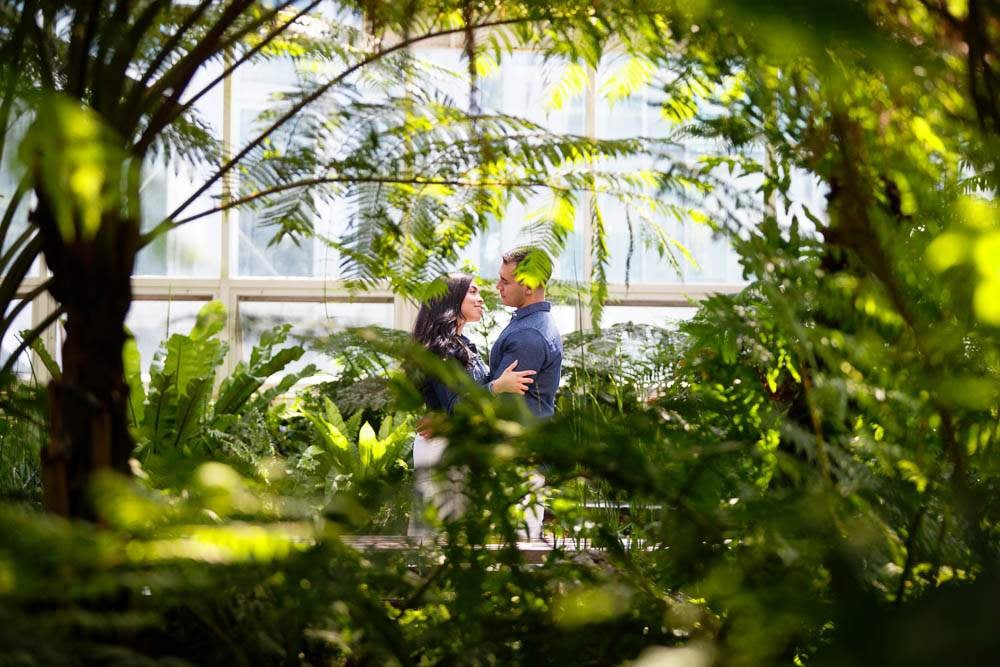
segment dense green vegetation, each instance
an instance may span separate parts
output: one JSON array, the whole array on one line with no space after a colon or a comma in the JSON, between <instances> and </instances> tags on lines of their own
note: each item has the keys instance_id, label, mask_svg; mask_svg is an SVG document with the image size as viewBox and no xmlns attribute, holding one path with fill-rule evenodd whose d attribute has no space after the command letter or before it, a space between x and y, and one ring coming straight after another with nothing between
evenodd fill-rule
<instances>
[{"instance_id":1,"label":"dense green vegetation","mask_svg":"<svg viewBox=\"0 0 1000 667\"><path fill-rule=\"evenodd\" d=\"M40 253L54 273L44 288L60 303L66 327L63 367L45 391L3 370L0 445L0 662L15 664L357 664L619 664L642 655L669 664L994 664L1000 656L991 609L999 595L1000 215L995 199L1000 151L1000 16L992 3L973 0L842 0L819 3L732 0L724 2L339 3L344 12L299 32L286 3L7 3L0 19L3 141L19 142L25 175L3 219L3 331L12 326L17 286ZM356 198L370 211L338 246L357 287L385 279L402 293L425 298L463 244L528 191L552 192L553 206L536 233L559 253L586 196L612 195L635 211L669 209L728 238L738 252L749 284L740 294L710 297L678 331L626 324L567 337L565 378L555 419L538 424L514 401L497 401L396 334L350 330L323 341L296 341L278 327L229 378L216 377L223 351L218 305L206 306L193 329L165 340L144 386L136 350L123 328L135 251L194 216L140 221L134 179L154 148L210 163L222 154L181 100L199 65L228 53L227 62L292 55L324 66L271 112L274 132L296 117L294 151L265 150L268 131L225 166L246 175L220 206L259 206L279 236L309 234L313 198ZM679 134L709 139L716 152L681 160L664 140L599 140L555 135L521 120L446 103L420 85L422 70L400 45L436 33L462 34L474 92L478 64L527 46L584 69L611 51L628 56L611 98L655 84ZM419 404L415 371L438 375L470 392L453 419L438 423L450 442L443 465L466 470L470 511L441 525L442 541L411 550L358 551L345 534L401 533L410 510L408 449ZM548 532L567 541L536 566L514 547L525 507L538 492L552 511ZM288 393L310 370L282 375L309 344L337 359L343 372L335 381ZM585 294L597 318L606 294L607 224L598 208L591 221L594 272ZM790 211L795 170L815 175L829 191L826 210ZM360 68L385 96L375 103L350 95L349 79ZM657 157L665 167L643 172L615 169L618 157ZM11 222L30 192L34 197L24 233ZM530 471L545 469L546 488L533 488Z\"/></svg>"}]
</instances>

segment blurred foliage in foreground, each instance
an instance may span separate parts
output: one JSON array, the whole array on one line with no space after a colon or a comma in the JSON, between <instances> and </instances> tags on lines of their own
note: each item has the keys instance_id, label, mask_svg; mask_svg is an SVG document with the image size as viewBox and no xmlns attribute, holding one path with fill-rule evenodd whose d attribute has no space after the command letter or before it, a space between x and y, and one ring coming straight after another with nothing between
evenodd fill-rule
<instances>
[{"instance_id":1,"label":"blurred foliage in foreground","mask_svg":"<svg viewBox=\"0 0 1000 667\"><path fill-rule=\"evenodd\" d=\"M473 387L455 419L442 425L452 442L443 465L462 465L468 476L469 513L442 526L444 541L415 550L358 551L341 540L369 523L361 490L320 474L317 487L288 486L280 479L189 456L166 490L107 477L95 490L103 528L73 523L12 507L3 510L1 638L12 664L46 664L76 655L86 662L140 664L145 660L284 664L429 663L609 664L658 646L658 659L693 657L699 664L844 663L940 664L956 654L979 665L998 655L989 609L998 592L998 581L977 546L977 532L956 513L949 486L913 475L904 433L889 439L888 418L908 420L921 412L919 403L885 406L901 393L860 402L843 428L846 384L815 381L828 437L817 441L802 379L806 367L763 299L764 279L739 296L714 298L678 333L626 324L584 339L571 367L587 366L588 374L570 373L558 418L544 424L531 424L516 402L496 402ZM553 519L546 533L563 541L540 565L528 565L514 546L532 486L527 472L545 463ZM374 338L372 354L393 350L460 385L468 382L461 371ZM327 403L322 441L353 431ZM404 408L413 389L403 376L392 377ZM806 262L792 271L802 280L816 280ZM973 490L990 499L989 474ZM975 453L969 459L977 471L992 460ZM677 355L668 366L658 359L656 349ZM242 465L222 448L212 455ZM295 454L271 461L288 467ZM995 533L988 533L985 545L995 550ZM992 531L994 514L980 527Z\"/></svg>"},{"instance_id":2,"label":"blurred foliage in foreground","mask_svg":"<svg viewBox=\"0 0 1000 667\"><path fill-rule=\"evenodd\" d=\"M344 545L342 532L363 528L374 505L358 487L332 486L324 469L319 503L256 472L200 461L164 488L106 480L96 489L101 527L67 523L15 507L3 507L0 552L0 637L8 662L371 663L613 664L636 658L668 664L997 664L1000 638L992 627L998 593L1000 319L998 275L998 20L994 3L901 0L878 2L639 3L622 10L661 9L670 21L652 20L621 46L646 69L680 73L661 84L667 115L726 149L703 159L704 168L757 179L768 207L741 207L717 188L712 224L735 244L751 282L740 295L711 297L677 336L614 330L610 339L577 340L556 419L532 424L514 402L495 401L472 387L454 419L440 424L451 443L443 464L467 470L469 512L443 527L444 541L419 551L360 552ZM569 540L540 566L528 566L513 545L533 489L527 471L544 465L554 534ZM793 208L792 173L813 174L830 193L823 212ZM330 423L359 454L360 465L361 437L331 410L286 424L266 407L275 429ZM462 386L464 373L375 338L371 344ZM589 64L586 39L569 43L552 34L570 59ZM400 411L416 410L413 388L396 376ZM753 146L767 147L768 160L751 160ZM315 446L342 446L332 431Z\"/></svg>"}]
</instances>

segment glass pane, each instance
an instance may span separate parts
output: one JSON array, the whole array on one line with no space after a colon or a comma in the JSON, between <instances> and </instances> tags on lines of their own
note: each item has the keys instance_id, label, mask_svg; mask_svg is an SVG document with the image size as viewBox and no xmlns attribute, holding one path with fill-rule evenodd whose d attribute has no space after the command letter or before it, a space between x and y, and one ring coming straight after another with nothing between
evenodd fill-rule
<instances>
[{"instance_id":1,"label":"glass pane","mask_svg":"<svg viewBox=\"0 0 1000 667\"><path fill-rule=\"evenodd\" d=\"M608 327L614 324L628 322L660 326L667 328L675 328L680 321L691 319L697 313L698 307L652 306L630 305L622 306L607 306L602 315L601 323L602 327Z\"/></svg>"},{"instance_id":2,"label":"glass pane","mask_svg":"<svg viewBox=\"0 0 1000 667\"><path fill-rule=\"evenodd\" d=\"M504 113L530 120L554 132L567 133L581 135L585 130L584 92L580 91L566 98L560 107L554 103L554 91L566 74L566 63L555 60L545 61L543 55L526 51L518 51L504 56L499 67L480 81L481 105L484 111Z\"/></svg>"},{"instance_id":3,"label":"glass pane","mask_svg":"<svg viewBox=\"0 0 1000 667\"><path fill-rule=\"evenodd\" d=\"M239 306L239 320L242 338L242 359L249 360L253 346L258 344L262 333L285 323L292 323L292 339L305 343L306 352L300 360L285 369L285 373L300 369L311 363L327 373L335 374L336 368L332 359L309 348L308 342L347 328L374 325L389 328L393 326L394 306L392 302L290 302L240 301Z\"/></svg>"},{"instance_id":4,"label":"glass pane","mask_svg":"<svg viewBox=\"0 0 1000 667\"><path fill-rule=\"evenodd\" d=\"M481 321L465 330L466 334L484 356L486 358L500 334L510 321L515 309L502 306L494 311L487 311ZM576 329L577 315L577 306L565 304L553 304L551 312L560 333L564 336Z\"/></svg>"},{"instance_id":5,"label":"glass pane","mask_svg":"<svg viewBox=\"0 0 1000 667\"><path fill-rule=\"evenodd\" d=\"M0 219L4 216L25 170L17 162L17 149L30 121L23 115L14 121L8 130L3 154L0 158ZM23 196L17 207L9 229L5 237L0 238L0 254L6 251L28 229L27 217L33 195L28 194ZM39 263L36 259L27 275L38 276Z\"/></svg>"},{"instance_id":6,"label":"glass pane","mask_svg":"<svg viewBox=\"0 0 1000 667\"><path fill-rule=\"evenodd\" d=\"M815 223L805 215L805 210L823 222L827 220L827 196L830 190L817 176L801 169L794 169L791 175L791 184L788 195L790 202L787 208L779 203L777 207L778 218L782 223L790 224L793 216L797 216L801 231L815 232Z\"/></svg>"},{"instance_id":7,"label":"glass pane","mask_svg":"<svg viewBox=\"0 0 1000 667\"><path fill-rule=\"evenodd\" d=\"M614 198L602 195L598 201L607 228L610 257L609 281L616 283L650 284L691 283L738 283L743 281L737 256L725 239L715 234L708 225L692 221L686 214L687 209L695 207L711 215L719 213L721 209L712 196L703 196L700 200L686 202L676 195L655 193L650 193L660 204L675 207L671 212L649 212L645 206L627 206ZM650 85L622 100L610 101L606 95L600 94L595 108L597 134L599 138L652 137L665 138L678 129L661 114L660 109L665 94L656 86L660 74L654 74ZM669 151L660 160L634 159L617 161L616 167L628 171L642 169L669 169L671 161L693 163L701 156L718 154L719 148L704 141L687 138L681 147ZM612 81L628 57L605 59L598 71L598 92L605 92L614 88ZM758 184L746 179L734 183L730 178L726 183L744 192L752 192ZM728 180L727 170L719 169L715 175ZM718 192L718 196L728 203L729 196ZM663 246L672 251L660 253Z\"/></svg>"},{"instance_id":8,"label":"glass pane","mask_svg":"<svg viewBox=\"0 0 1000 667\"><path fill-rule=\"evenodd\" d=\"M220 213L216 212L187 223L154 241L138 254L135 275L158 276L209 277L219 276L221 261ZM142 230L150 230L162 221L199 189L221 166L218 156L207 156L193 164L173 157L169 162L161 155L151 157L144 165L141 192L142 214ZM205 132L221 142L223 113L223 85L219 83L195 103L194 108ZM177 220L211 210L219 205L221 191L221 179L184 209ZM222 70L222 63L209 63L199 71L189 89L193 95L208 85Z\"/></svg>"},{"instance_id":9,"label":"glass pane","mask_svg":"<svg viewBox=\"0 0 1000 667\"><path fill-rule=\"evenodd\" d=\"M170 300L172 301L133 301L126 319L126 325L135 337L141 357L141 367L145 378L155 353L162 343L175 333L188 334L195 323L198 312L207 301Z\"/></svg>"},{"instance_id":10,"label":"glass pane","mask_svg":"<svg viewBox=\"0 0 1000 667\"><path fill-rule=\"evenodd\" d=\"M558 61L545 62L541 55L524 51L519 51L507 56L493 75L485 78L481 83L483 110L517 116L536 123L553 132L580 135L585 134L585 93L581 91L565 100L559 109L552 104L553 91L560 83L566 72L566 64ZM485 237L479 251L483 260L491 259L498 268L498 256L513 247L534 242L530 228L530 221L543 215L553 202L552 192L543 189L534 191L525 203L513 201L507 211L499 234L491 245ZM584 273L584 246L579 231L584 219L586 202L580 199L576 204L575 233L568 239L566 249L555 265L553 275L555 279L573 281L586 280Z\"/></svg>"},{"instance_id":11,"label":"glass pane","mask_svg":"<svg viewBox=\"0 0 1000 667\"><path fill-rule=\"evenodd\" d=\"M565 65L557 61L545 62L541 55L522 51L506 55L498 67L479 81L480 105L484 113L501 113L525 119L554 132L578 134L585 133L585 109L583 92L570 96L559 109L550 104L553 91L565 73ZM542 187L528 192L526 202L512 201L502 221L496 221L484 232L474 238L460 255L461 259L472 263L485 276L494 276L499 269L499 261L501 253L518 245L531 243L530 222L550 207L552 202L551 192ZM434 72L433 83L450 102L461 108L469 107L469 90L467 78L467 65L459 49L423 49L416 52L418 57L426 61L428 71ZM578 232L571 235L566 249L554 268L554 278L565 280L583 280L584 246L582 237ZM576 230L580 229L586 211L585 200L577 203Z\"/></svg>"},{"instance_id":12,"label":"glass pane","mask_svg":"<svg viewBox=\"0 0 1000 667\"><path fill-rule=\"evenodd\" d=\"M32 314L31 316L32 306L28 305L14 319L11 325L5 333L0 342L0 366L6 364L11 355L22 342L21 331L31 328ZM18 357L14 365L14 372L20 377L29 379L32 375L32 361L30 352L23 352ZM21 300L11 301L11 309L20 304ZM5 312L4 317L8 316Z\"/></svg>"},{"instance_id":13,"label":"glass pane","mask_svg":"<svg viewBox=\"0 0 1000 667\"><path fill-rule=\"evenodd\" d=\"M307 214L315 231L315 237L285 238L272 244L279 227L260 223L264 212L244 207L232 211L232 246L235 251L234 274L242 276L337 277L339 254L321 239L338 236L346 229L350 218L348 206L340 202L333 204L323 198L303 192L301 206L303 210L316 210ZM238 151L253 141L270 126L274 119L263 120L259 116L273 107L279 94L293 91L303 82L299 67L290 60L274 60L239 69L233 82L233 123L236 130L235 146ZM268 138L267 149L282 152L294 147L296 124L289 123Z\"/></svg>"},{"instance_id":14,"label":"glass pane","mask_svg":"<svg viewBox=\"0 0 1000 667\"><path fill-rule=\"evenodd\" d=\"M577 314L578 309L575 305L557 304L552 307L552 313L559 331L563 336L575 330L576 330Z\"/></svg>"}]
</instances>

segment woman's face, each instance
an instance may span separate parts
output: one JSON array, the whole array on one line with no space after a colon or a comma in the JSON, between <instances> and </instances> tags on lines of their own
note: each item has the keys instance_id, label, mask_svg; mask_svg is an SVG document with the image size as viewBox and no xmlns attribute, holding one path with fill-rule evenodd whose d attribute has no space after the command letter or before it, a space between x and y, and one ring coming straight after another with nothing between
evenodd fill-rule
<instances>
[{"instance_id":1,"label":"woman's face","mask_svg":"<svg viewBox=\"0 0 1000 667\"><path fill-rule=\"evenodd\" d=\"M482 317L484 310L484 301L480 294L478 286L474 283L471 283L466 294L461 306L461 317L463 322L478 322Z\"/></svg>"}]
</instances>

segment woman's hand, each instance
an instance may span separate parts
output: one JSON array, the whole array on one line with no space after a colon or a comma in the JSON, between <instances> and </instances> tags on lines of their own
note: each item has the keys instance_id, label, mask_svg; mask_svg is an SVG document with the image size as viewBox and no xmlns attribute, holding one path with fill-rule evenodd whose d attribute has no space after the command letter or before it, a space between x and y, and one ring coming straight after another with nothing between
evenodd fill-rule
<instances>
[{"instance_id":1,"label":"woman's hand","mask_svg":"<svg viewBox=\"0 0 1000 667\"><path fill-rule=\"evenodd\" d=\"M420 418L415 425L415 432L427 439L434 437L434 421L431 415L427 414Z\"/></svg>"},{"instance_id":2,"label":"woman's hand","mask_svg":"<svg viewBox=\"0 0 1000 667\"><path fill-rule=\"evenodd\" d=\"M493 393L503 393L524 394L533 380L530 376L535 375L536 370L514 371L518 363L515 359L492 384L492 389Z\"/></svg>"}]
</instances>

